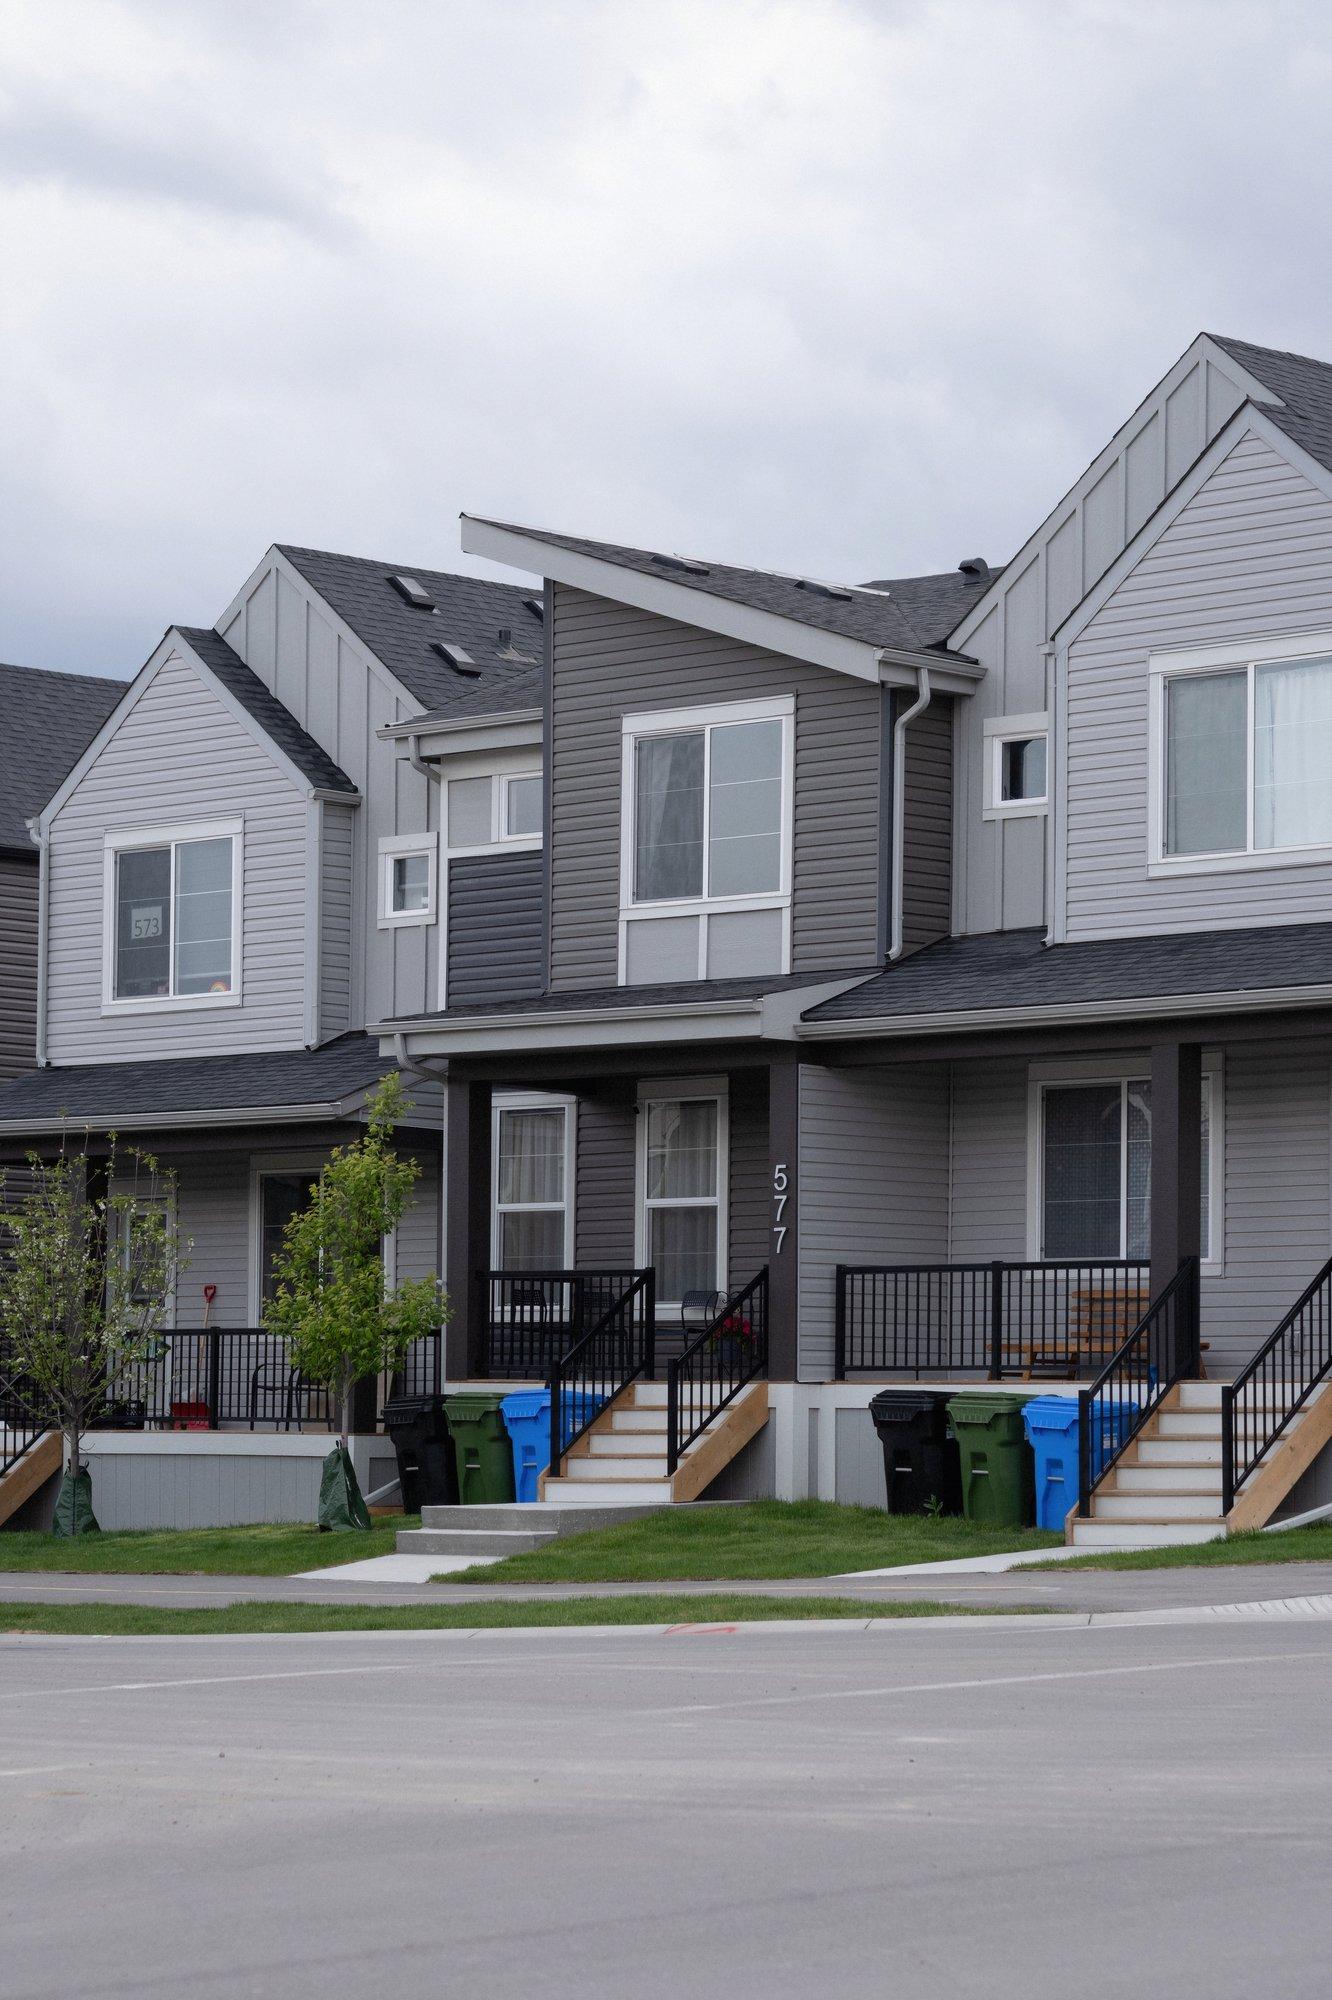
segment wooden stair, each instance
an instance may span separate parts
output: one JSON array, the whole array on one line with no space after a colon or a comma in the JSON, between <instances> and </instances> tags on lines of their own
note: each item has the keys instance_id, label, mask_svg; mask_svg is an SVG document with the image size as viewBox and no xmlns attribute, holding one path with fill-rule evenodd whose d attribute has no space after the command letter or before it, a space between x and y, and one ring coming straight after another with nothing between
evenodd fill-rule
<instances>
[{"instance_id":1,"label":"wooden stair","mask_svg":"<svg viewBox=\"0 0 1332 2000\"><path fill-rule=\"evenodd\" d=\"M63 1441L59 1432L46 1432L16 1458L0 1476L0 1527L11 1518L19 1508L51 1478L60 1472L63 1461Z\"/></svg>"},{"instance_id":2,"label":"wooden stair","mask_svg":"<svg viewBox=\"0 0 1332 2000\"><path fill-rule=\"evenodd\" d=\"M758 1380L741 1391L684 1453L674 1475L668 1478L666 1384L636 1381L600 1413L588 1431L568 1450L558 1479L542 1473L538 1492L542 1501L591 1506L665 1504L696 1500L769 1420L768 1383Z\"/></svg>"}]
</instances>

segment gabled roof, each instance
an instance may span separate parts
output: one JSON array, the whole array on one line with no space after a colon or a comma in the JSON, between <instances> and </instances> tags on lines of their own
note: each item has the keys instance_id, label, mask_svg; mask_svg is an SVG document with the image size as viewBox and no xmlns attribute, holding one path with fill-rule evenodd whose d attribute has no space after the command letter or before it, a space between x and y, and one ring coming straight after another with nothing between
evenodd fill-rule
<instances>
[{"instance_id":1,"label":"gabled roof","mask_svg":"<svg viewBox=\"0 0 1332 2000\"><path fill-rule=\"evenodd\" d=\"M127 683L116 680L0 664L0 848L37 856L25 820L38 815L125 692Z\"/></svg>"},{"instance_id":2,"label":"gabled roof","mask_svg":"<svg viewBox=\"0 0 1332 2000\"><path fill-rule=\"evenodd\" d=\"M315 789L357 795L357 787L252 670L248 668L228 643L210 628L174 627L209 671L307 781Z\"/></svg>"},{"instance_id":3,"label":"gabled roof","mask_svg":"<svg viewBox=\"0 0 1332 2000\"><path fill-rule=\"evenodd\" d=\"M278 552L308 581L338 617L414 697L433 713L478 712L477 695L486 713L530 705L532 671L539 672L543 655L543 623L539 612L540 592L522 586L439 572L416 564L393 563L277 544ZM432 598L434 610L413 607L389 580L395 576L417 580ZM480 675L461 674L431 647L434 641L462 648Z\"/></svg>"},{"instance_id":4,"label":"gabled roof","mask_svg":"<svg viewBox=\"0 0 1332 2000\"><path fill-rule=\"evenodd\" d=\"M1213 342L1281 400L1278 404L1263 404L1264 415L1326 468L1332 471L1332 364L1283 351L1266 348L1225 336L1209 335Z\"/></svg>"},{"instance_id":5,"label":"gabled roof","mask_svg":"<svg viewBox=\"0 0 1332 2000\"><path fill-rule=\"evenodd\" d=\"M478 520L476 524L683 587L704 597L713 597L781 617L807 627L894 651L916 653L932 649L938 642L923 629L937 630L937 616L923 614L920 625L910 616L905 599L881 585L853 585L748 568L692 557L688 558L500 522Z\"/></svg>"},{"instance_id":6,"label":"gabled roof","mask_svg":"<svg viewBox=\"0 0 1332 2000\"><path fill-rule=\"evenodd\" d=\"M876 580L865 587L886 591L893 597L925 646L943 646L949 635L979 599L1001 576L1002 568L985 567L973 573L966 573L960 568L951 571L920 576Z\"/></svg>"}]
</instances>

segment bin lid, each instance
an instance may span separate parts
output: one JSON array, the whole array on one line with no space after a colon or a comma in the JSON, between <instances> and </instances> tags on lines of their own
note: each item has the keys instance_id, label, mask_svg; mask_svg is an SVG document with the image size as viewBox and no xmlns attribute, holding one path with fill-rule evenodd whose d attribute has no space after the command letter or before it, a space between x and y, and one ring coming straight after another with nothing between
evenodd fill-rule
<instances>
[{"instance_id":1,"label":"bin lid","mask_svg":"<svg viewBox=\"0 0 1332 2000\"><path fill-rule=\"evenodd\" d=\"M444 1410L445 1399L442 1394L415 1394L391 1397L384 1402L381 1412L381 1418L385 1425L410 1422L426 1416L435 1416Z\"/></svg>"},{"instance_id":2,"label":"bin lid","mask_svg":"<svg viewBox=\"0 0 1332 2000\"><path fill-rule=\"evenodd\" d=\"M1029 1435L1034 1430L1068 1433L1077 1429L1079 1421L1079 1405L1076 1396L1041 1395L1027 1400L1023 1407L1023 1420Z\"/></svg>"},{"instance_id":3,"label":"bin lid","mask_svg":"<svg viewBox=\"0 0 1332 2000\"><path fill-rule=\"evenodd\" d=\"M502 1395L492 1392L455 1392L444 1399L446 1413L451 1417L474 1418L500 1412L505 1399Z\"/></svg>"},{"instance_id":4,"label":"bin lid","mask_svg":"<svg viewBox=\"0 0 1332 2000\"><path fill-rule=\"evenodd\" d=\"M970 1392L950 1398L947 1406L949 1416L954 1425L975 1426L985 1425L998 1418L1013 1418L1019 1416L1025 1399L1016 1395L980 1392Z\"/></svg>"},{"instance_id":5,"label":"bin lid","mask_svg":"<svg viewBox=\"0 0 1332 2000\"><path fill-rule=\"evenodd\" d=\"M506 1422L548 1416L551 1397L549 1391L519 1391L505 1396L500 1407Z\"/></svg>"},{"instance_id":6,"label":"bin lid","mask_svg":"<svg viewBox=\"0 0 1332 2000\"><path fill-rule=\"evenodd\" d=\"M876 1393L869 1405L870 1414L875 1423L887 1421L900 1421L931 1413L941 1406L946 1406L949 1399L946 1392L909 1389L888 1389Z\"/></svg>"}]
</instances>

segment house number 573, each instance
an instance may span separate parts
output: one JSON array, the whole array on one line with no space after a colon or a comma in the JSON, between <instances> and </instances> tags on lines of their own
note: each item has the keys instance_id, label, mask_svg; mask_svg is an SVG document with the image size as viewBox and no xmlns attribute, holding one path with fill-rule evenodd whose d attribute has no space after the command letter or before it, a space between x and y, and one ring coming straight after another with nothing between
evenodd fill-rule
<instances>
[{"instance_id":1,"label":"house number 573","mask_svg":"<svg viewBox=\"0 0 1332 2000\"><path fill-rule=\"evenodd\" d=\"M786 1163L776 1163L773 1170L772 1189L774 1218L772 1232L775 1239L774 1255L780 1255L789 1226L784 1221L784 1213L790 1197L788 1169Z\"/></svg>"}]
</instances>

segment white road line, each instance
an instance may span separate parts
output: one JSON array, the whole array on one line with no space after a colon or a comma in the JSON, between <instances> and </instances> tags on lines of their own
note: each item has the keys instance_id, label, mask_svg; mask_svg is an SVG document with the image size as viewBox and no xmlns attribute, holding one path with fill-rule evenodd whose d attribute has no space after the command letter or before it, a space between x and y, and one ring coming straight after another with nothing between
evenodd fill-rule
<instances>
[{"instance_id":1,"label":"white road line","mask_svg":"<svg viewBox=\"0 0 1332 2000\"><path fill-rule=\"evenodd\" d=\"M1307 1653L1236 1656L1209 1660L1199 1659L965 1679L761 1697L632 1711L639 1716L665 1716L824 1702L890 1697L908 1694L962 1691L1098 1678L1128 1676L1250 1664L1298 1661L1311 1657Z\"/></svg>"},{"instance_id":2,"label":"white road line","mask_svg":"<svg viewBox=\"0 0 1332 2000\"><path fill-rule=\"evenodd\" d=\"M92 1768L88 1761L79 1763L61 1763L37 1766L0 1769L0 1779L14 1779L76 1771L87 1772Z\"/></svg>"}]
</instances>

